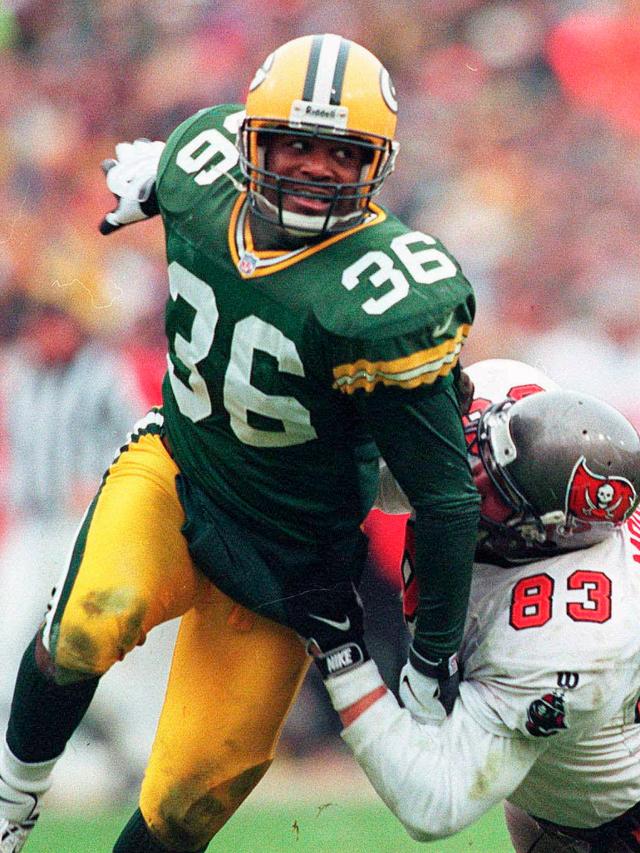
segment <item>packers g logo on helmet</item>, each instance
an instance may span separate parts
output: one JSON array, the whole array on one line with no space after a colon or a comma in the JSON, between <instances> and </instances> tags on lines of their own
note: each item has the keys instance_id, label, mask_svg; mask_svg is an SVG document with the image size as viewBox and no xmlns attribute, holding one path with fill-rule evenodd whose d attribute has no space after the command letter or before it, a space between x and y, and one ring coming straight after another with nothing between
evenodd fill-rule
<instances>
[{"instance_id":1,"label":"packers g logo on helmet","mask_svg":"<svg viewBox=\"0 0 640 853\"><path fill-rule=\"evenodd\" d=\"M358 44L333 34L303 36L285 44L268 56L251 81L246 102L246 116L237 136L241 167L254 213L292 233L320 235L347 230L365 219L369 213L369 200L381 190L384 181L393 170L398 144L394 140L397 106L394 88L388 73L376 57ZM286 178L265 168L265 150L273 134L297 134L335 141L337 137L358 146L365 152L359 181L353 183L339 184ZM284 203L288 194L329 200L327 214L318 216L306 215L285 210ZM349 214L337 215L336 205L340 202L344 210L345 199L353 202Z\"/></svg>"}]
</instances>

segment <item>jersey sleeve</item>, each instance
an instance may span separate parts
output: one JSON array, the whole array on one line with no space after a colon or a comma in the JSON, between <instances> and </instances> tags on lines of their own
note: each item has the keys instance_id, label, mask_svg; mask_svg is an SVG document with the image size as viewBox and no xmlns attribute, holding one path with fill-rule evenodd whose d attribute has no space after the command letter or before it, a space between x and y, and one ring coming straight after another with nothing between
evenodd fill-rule
<instances>
[{"instance_id":1,"label":"jersey sleeve","mask_svg":"<svg viewBox=\"0 0 640 853\"><path fill-rule=\"evenodd\" d=\"M229 180L238 182L237 190L241 188L239 170L237 166L239 156L235 143L236 132L240 119L244 114L241 106L225 104L200 110L182 123L170 134L160 159L156 181L156 195L160 211L165 221L173 216L183 215L202 202L202 188L214 184L222 173L228 176Z\"/></svg>"},{"instance_id":2,"label":"jersey sleeve","mask_svg":"<svg viewBox=\"0 0 640 853\"><path fill-rule=\"evenodd\" d=\"M315 318L325 337L325 351L328 355L334 388L344 394L371 393L386 386L405 390L434 385L453 370L472 325L475 313L475 298L471 286L456 261L436 238L411 230L390 214L385 214L385 221L372 228L364 228L351 236L335 253L336 268L330 275L338 275L337 294L315 306Z\"/></svg>"},{"instance_id":3,"label":"jersey sleeve","mask_svg":"<svg viewBox=\"0 0 640 853\"><path fill-rule=\"evenodd\" d=\"M332 369L334 388L348 396L358 392L371 393L380 388L388 387L409 390L425 386L434 386L440 378L448 376L456 366L462 348L471 328L475 307L473 295L465 282L454 279L446 289L447 294L440 294L430 307L430 312L420 303L417 289L413 296L415 314L399 318L395 329L384 323L362 330L368 337L338 339L334 342L332 356ZM411 305L404 308L407 314Z\"/></svg>"},{"instance_id":4,"label":"jersey sleeve","mask_svg":"<svg viewBox=\"0 0 640 853\"><path fill-rule=\"evenodd\" d=\"M516 790L547 744L518 737L507 737L490 732L468 713L462 694L450 715L440 726L421 725L405 709L401 709L393 695L387 692L345 729L342 735L379 796L402 823L413 839L425 842L451 835L470 825Z\"/></svg>"},{"instance_id":5,"label":"jersey sleeve","mask_svg":"<svg viewBox=\"0 0 640 853\"><path fill-rule=\"evenodd\" d=\"M450 383L445 383L434 392L386 390L363 399L365 418L375 441L391 472L413 508L415 515L415 558L414 569L420 593L416 614L414 645L417 652L429 660L444 659L458 650L462 637L467 608L477 534L479 499L468 465L463 430L457 399Z\"/></svg>"}]
</instances>

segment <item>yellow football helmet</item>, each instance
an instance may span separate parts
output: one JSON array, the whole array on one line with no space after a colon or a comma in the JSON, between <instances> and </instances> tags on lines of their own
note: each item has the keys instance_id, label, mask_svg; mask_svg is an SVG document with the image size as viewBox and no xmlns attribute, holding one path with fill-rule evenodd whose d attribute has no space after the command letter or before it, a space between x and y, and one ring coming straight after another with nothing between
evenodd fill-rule
<instances>
[{"instance_id":1,"label":"yellow football helmet","mask_svg":"<svg viewBox=\"0 0 640 853\"><path fill-rule=\"evenodd\" d=\"M350 229L367 217L370 199L380 191L385 180L393 170L399 143L394 141L397 107L394 88L388 73L376 57L360 45L334 34L304 36L288 42L269 55L252 80L246 102L246 115L238 134L240 162L252 208L257 215L293 234L320 236ZM364 150L360 179L354 183L315 182L288 178L268 170L266 163L266 148L274 134L301 135L336 141L336 136ZM305 215L284 209L287 195L330 201L326 215ZM339 209L350 208L350 213L338 215L336 209L339 201Z\"/></svg>"}]
</instances>

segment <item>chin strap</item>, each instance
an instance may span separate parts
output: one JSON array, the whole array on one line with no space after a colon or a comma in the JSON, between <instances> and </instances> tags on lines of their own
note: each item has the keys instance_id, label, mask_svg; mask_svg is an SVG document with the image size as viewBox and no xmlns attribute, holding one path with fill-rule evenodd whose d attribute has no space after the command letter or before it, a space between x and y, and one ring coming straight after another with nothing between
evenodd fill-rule
<instances>
[{"instance_id":1,"label":"chin strap","mask_svg":"<svg viewBox=\"0 0 640 853\"><path fill-rule=\"evenodd\" d=\"M261 193L256 190L249 190L253 208L257 214L271 223L283 228L288 234L296 237L307 238L324 234L331 234L334 230L344 231L351 227L355 227L366 215L366 210L359 210L343 216L315 216L297 213L281 208L270 201ZM338 225L343 227L335 229Z\"/></svg>"}]
</instances>

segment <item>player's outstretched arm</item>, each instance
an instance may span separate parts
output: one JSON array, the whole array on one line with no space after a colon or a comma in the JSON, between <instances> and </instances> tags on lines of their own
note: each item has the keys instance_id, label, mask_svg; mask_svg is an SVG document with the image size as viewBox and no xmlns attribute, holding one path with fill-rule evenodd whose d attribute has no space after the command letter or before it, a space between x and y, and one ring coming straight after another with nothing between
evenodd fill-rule
<instances>
[{"instance_id":1,"label":"player's outstretched arm","mask_svg":"<svg viewBox=\"0 0 640 853\"><path fill-rule=\"evenodd\" d=\"M116 158L103 161L102 168L105 174L107 185L116 199L116 207L104 217L99 227L100 232L106 235L126 225L147 219L159 213L155 190L155 182L160 158L165 146L164 142L138 139L131 143L120 143L115 147Z\"/></svg>"},{"instance_id":2,"label":"player's outstretched arm","mask_svg":"<svg viewBox=\"0 0 640 853\"><path fill-rule=\"evenodd\" d=\"M488 732L471 717L464 705L464 693L445 722L436 726L419 724L406 709L401 709L393 695L386 689L374 662L370 660L358 668L325 682L333 704L345 726L342 735L376 791L414 839L426 842L451 835L470 825L512 793L524 779L540 752L546 745L519 737L499 736Z\"/></svg>"},{"instance_id":3,"label":"player's outstretched arm","mask_svg":"<svg viewBox=\"0 0 640 853\"><path fill-rule=\"evenodd\" d=\"M422 721L444 719L455 701L458 675L455 656L460 644L464 627L477 534L479 498L468 466L459 406L451 385L435 391L394 391L372 394L365 404L368 423L382 455L415 512L415 569L420 595L416 611L416 627L408 664L403 673L401 688L403 701Z\"/></svg>"}]
</instances>

